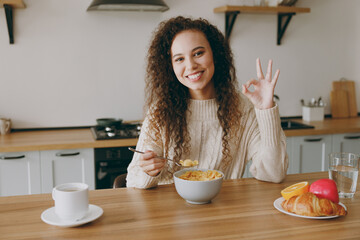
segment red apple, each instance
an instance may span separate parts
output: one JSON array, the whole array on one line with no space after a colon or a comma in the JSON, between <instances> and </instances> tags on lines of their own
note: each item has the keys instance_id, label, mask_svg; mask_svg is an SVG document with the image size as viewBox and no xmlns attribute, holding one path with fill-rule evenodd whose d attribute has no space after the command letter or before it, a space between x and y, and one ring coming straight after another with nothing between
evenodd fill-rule
<instances>
[{"instance_id":1,"label":"red apple","mask_svg":"<svg viewBox=\"0 0 360 240\"><path fill-rule=\"evenodd\" d=\"M337 188L336 184L333 180L329 179L319 179L311 184L309 190L310 192L314 193L317 197L321 198L325 198L330 200L335 203L338 203L339 201L339 197Z\"/></svg>"}]
</instances>

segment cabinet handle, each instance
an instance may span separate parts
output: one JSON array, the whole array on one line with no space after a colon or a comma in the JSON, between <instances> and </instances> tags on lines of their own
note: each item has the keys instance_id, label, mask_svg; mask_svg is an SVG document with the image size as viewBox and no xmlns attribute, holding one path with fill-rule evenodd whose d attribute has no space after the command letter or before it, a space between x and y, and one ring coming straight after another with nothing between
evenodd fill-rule
<instances>
[{"instance_id":1,"label":"cabinet handle","mask_svg":"<svg viewBox=\"0 0 360 240\"><path fill-rule=\"evenodd\" d=\"M8 160L19 159L25 158L25 155L20 155L16 156L0 156L0 159L4 160Z\"/></svg>"},{"instance_id":2,"label":"cabinet handle","mask_svg":"<svg viewBox=\"0 0 360 240\"><path fill-rule=\"evenodd\" d=\"M356 135L358 136L344 136L344 139L351 139L349 140L354 139L359 139L360 137L360 135Z\"/></svg>"},{"instance_id":3,"label":"cabinet handle","mask_svg":"<svg viewBox=\"0 0 360 240\"><path fill-rule=\"evenodd\" d=\"M311 139L304 139L305 142L317 142L322 141L322 138L315 138Z\"/></svg>"},{"instance_id":4,"label":"cabinet handle","mask_svg":"<svg viewBox=\"0 0 360 240\"><path fill-rule=\"evenodd\" d=\"M80 152L74 152L72 153L56 153L56 156L60 157L75 156L80 154Z\"/></svg>"}]
</instances>

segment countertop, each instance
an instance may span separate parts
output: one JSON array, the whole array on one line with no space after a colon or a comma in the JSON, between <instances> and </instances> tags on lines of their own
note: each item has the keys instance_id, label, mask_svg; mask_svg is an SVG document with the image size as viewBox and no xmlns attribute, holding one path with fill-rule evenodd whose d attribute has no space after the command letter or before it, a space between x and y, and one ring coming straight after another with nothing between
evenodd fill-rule
<instances>
[{"instance_id":1,"label":"countertop","mask_svg":"<svg viewBox=\"0 0 360 240\"><path fill-rule=\"evenodd\" d=\"M287 239L360 239L360 194L358 190L353 199L340 199L347 208L347 216L324 220L316 220L296 217L285 214L274 208L273 202L281 196L280 191L286 187L297 182L306 181L313 182L318 179L327 177L327 172L312 173L288 175L281 184L264 182L254 179L247 179L225 180L219 193L210 204L194 205L185 202L177 193L173 184L165 185L146 190L130 188L95 190L89 191L89 202L102 208L104 212L100 218L90 223L74 228L63 228L46 224L40 218L42 212L54 206L51 194L41 194L6 197L0 197L0 238L9 240L36 239L100 239L104 240L111 239L157 239L256 239Z\"/></svg>"},{"instance_id":2,"label":"countertop","mask_svg":"<svg viewBox=\"0 0 360 240\"><path fill-rule=\"evenodd\" d=\"M91 130L86 128L86 129L57 130L45 130L33 131L13 132L7 135L0 135L0 152L9 152L32 151L66 149L89 148L117 147L122 146L135 146L137 142L137 139L125 139L103 140L94 140Z\"/></svg>"},{"instance_id":3,"label":"countertop","mask_svg":"<svg viewBox=\"0 0 360 240\"><path fill-rule=\"evenodd\" d=\"M33 151L48 150L65 149L88 148L118 147L135 146L138 139L100 140L94 140L90 128L85 129L55 130L21 131L13 132L7 135L0 135L0 152L10 152ZM287 137L297 136L318 135L329 134L352 133L360 132L360 117L352 118L335 119L327 118L323 121L313 122L305 122L300 119L292 119L292 120L315 126L315 129L310 129L288 130L284 131Z\"/></svg>"},{"instance_id":4,"label":"countertop","mask_svg":"<svg viewBox=\"0 0 360 240\"><path fill-rule=\"evenodd\" d=\"M284 131L287 137L298 136L318 135L331 134L354 133L360 133L360 117L354 117L352 118L340 118L336 119L330 118L326 118L322 121L318 121L308 122L304 121L301 119L291 119L291 120L309 125L316 127L312 129L308 129L288 130Z\"/></svg>"}]
</instances>

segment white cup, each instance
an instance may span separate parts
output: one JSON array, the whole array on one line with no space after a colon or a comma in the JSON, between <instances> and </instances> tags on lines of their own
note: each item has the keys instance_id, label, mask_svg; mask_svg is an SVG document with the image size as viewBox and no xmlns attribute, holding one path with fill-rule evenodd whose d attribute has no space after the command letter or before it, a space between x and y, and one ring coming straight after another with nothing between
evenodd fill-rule
<instances>
[{"instance_id":1,"label":"white cup","mask_svg":"<svg viewBox=\"0 0 360 240\"><path fill-rule=\"evenodd\" d=\"M83 183L66 183L57 186L53 189L52 194L55 204L55 212L58 217L63 220L68 221L76 221L82 219L87 213L89 208L88 191L88 185Z\"/></svg>"}]
</instances>

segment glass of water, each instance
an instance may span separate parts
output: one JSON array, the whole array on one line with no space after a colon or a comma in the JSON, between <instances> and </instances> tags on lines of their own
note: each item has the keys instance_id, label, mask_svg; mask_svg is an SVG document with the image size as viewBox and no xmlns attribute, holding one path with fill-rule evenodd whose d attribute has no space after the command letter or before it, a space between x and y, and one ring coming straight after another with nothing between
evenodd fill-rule
<instances>
[{"instance_id":1,"label":"glass of water","mask_svg":"<svg viewBox=\"0 0 360 240\"><path fill-rule=\"evenodd\" d=\"M331 153L329 156L329 178L336 182L339 195L340 198L351 198L355 195L357 185L359 168L359 155L352 153L346 153L343 152L339 153Z\"/></svg>"}]
</instances>

